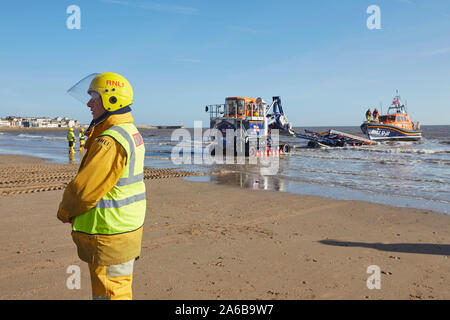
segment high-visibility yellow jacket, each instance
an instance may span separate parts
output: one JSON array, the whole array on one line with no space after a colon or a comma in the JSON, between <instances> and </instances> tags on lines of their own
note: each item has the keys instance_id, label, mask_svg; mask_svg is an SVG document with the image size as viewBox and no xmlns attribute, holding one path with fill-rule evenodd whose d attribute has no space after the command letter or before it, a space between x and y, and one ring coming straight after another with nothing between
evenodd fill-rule
<instances>
[{"instance_id":1,"label":"high-visibility yellow jacket","mask_svg":"<svg viewBox=\"0 0 450 320\"><path fill-rule=\"evenodd\" d=\"M72 237L77 246L80 259L86 262L99 265L111 265L126 262L140 255L143 219L145 215L145 187L143 183L143 161L142 148L139 152L140 156L136 163L131 162L131 158L127 153L128 144L125 139L120 139L120 135L115 135L110 131L114 129L137 132L133 124L133 119L130 113L124 113L110 116L87 132L86 154L83 158L77 175L74 179L66 188L58 212L58 218L64 222L72 221ZM132 174L128 177L130 165L142 171L139 177ZM128 221L122 221L123 216L130 215ZM138 178L135 183L126 181ZM143 145L139 134L137 141ZM125 202L134 199L131 205ZM131 208L128 212L125 207ZM141 160L142 164L136 165Z\"/></svg>"},{"instance_id":2,"label":"high-visibility yellow jacket","mask_svg":"<svg viewBox=\"0 0 450 320\"><path fill-rule=\"evenodd\" d=\"M68 141L74 141L75 137L74 133L72 131L68 131L66 135Z\"/></svg>"}]
</instances>

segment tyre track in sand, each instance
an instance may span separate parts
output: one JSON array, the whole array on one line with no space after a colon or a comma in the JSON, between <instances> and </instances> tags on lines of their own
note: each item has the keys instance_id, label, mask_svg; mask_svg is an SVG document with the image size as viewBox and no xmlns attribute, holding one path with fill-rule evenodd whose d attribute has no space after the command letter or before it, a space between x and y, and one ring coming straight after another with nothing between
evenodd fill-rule
<instances>
[{"instance_id":1,"label":"tyre track in sand","mask_svg":"<svg viewBox=\"0 0 450 320\"><path fill-rule=\"evenodd\" d=\"M75 164L31 164L29 165L21 165L17 167L0 167L0 196L7 196L28 193L44 192L64 189L76 175L78 171L79 165ZM150 168L144 168L144 179L165 179L207 175L211 173L204 173L184 171L171 168L156 169Z\"/></svg>"}]
</instances>

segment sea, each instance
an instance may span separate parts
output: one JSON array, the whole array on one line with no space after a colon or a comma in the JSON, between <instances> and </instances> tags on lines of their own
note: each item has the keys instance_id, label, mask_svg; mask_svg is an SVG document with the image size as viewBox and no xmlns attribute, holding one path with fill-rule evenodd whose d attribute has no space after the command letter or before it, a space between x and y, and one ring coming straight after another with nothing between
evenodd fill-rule
<instances>
[{"instance_id":1,"label":"sea","mask_svg":"<svg viewBox=\"0 0 450 320\"><path fill-rule=\"evenodd\" d=\"M259 160L255 163L240 163L218 164L202 160L201 148L208 147L201 136L192 129L140 129L146 148L145 166L153 168L172 168L208 174L183 179L222 185L228 185L243 189L256 189L326 197L331 199L350 200L360 200L401 207L406 207L430 210L445 214L450 214L450 126L426 126L422 125L423 137L421 141L413 142L382 142L372 146L352 146L312 149L306 147L308 141L300 138L280 136L280 143L288 143L292 149L290 154L280 156L276 161L276 169L268 174L262 169L269 165ZM73 158L69 157L65 130L8 130L0 132L0 153L34 156L47 159L55 163L80 163L80 154L78 150ZM302 132L306 129L320 132L331 129L355 135L363 136L359 127L299 127L293 129L297 132ZM182 164L178 156L183 147L187 156ZM227 172L223 174L210 174L208 173Z\"/></svg>"}]
</instances>

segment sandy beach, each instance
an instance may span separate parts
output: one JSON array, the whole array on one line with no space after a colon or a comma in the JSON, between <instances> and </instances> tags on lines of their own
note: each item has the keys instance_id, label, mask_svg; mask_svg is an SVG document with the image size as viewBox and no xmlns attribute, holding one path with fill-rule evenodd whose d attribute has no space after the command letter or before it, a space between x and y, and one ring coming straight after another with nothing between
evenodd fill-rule
<instances>
[{"instance_id":1,"label":"sandy beach","mask_svg":"<svg viewBox=\"0 0 450 320\"><path fill-rule=\"evenodd\" d=\"M144 230L142 255L135 265L133 290L134 299L382 299L450 299L450 216L430 211L387 206L360 201L345 201L277 192L240 189L236 187L218 186L203 182L188 182L169 170L148 173L146 177L148 208ZM0 155L0 299L91 299L89 273L86 263L80 261L70 235L70 226L57 220L56 213L65 185L76 171L78 165L51 165L41 159L18 156ZM74 265L81 267L81 288L71 290L65 285L68 278L67 268ZM378 266L381 272L380 289L369 289L366 282L373 273L367 273L369 266Z\"/></svg>"}]
</instances>

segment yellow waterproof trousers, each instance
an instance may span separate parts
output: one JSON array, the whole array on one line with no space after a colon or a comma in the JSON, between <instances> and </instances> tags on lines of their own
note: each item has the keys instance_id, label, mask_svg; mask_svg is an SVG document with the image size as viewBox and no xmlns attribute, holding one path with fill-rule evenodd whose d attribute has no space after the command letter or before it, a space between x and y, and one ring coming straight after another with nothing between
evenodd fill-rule
<instances>
[{"instance_id":1,"label":"yellow waterproof trousers","mask_svg":"<svg viewBox=\"0 0 450 320\"><path fill-rule=\"evenodd\" d=\"M132 300L132 284L133 268L135 259L132 260L121 264L105 266L89 264L89 269L90 271L93 300Z\"/></svg>"},{"instance_id":2,"label":"yellow waterproof trousers","mask_svg":"<svg viewBox=\"0 0 450 320\"><path fill-rule=\"evenodd\" d=\"M84 150L85 142L84 140L80 139L80 144L79 148L80 150Z\"/></svg>"}]
</instances>

